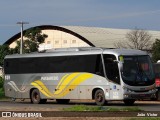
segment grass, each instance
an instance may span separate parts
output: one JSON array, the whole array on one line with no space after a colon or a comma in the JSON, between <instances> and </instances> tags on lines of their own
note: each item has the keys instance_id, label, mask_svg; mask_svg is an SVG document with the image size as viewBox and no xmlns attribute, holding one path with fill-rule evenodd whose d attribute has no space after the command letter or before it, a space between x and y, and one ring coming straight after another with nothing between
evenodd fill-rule
<instances>
[{"instance_id":1,"label":"grass","mask_svg":"<svg viewBox=\"0 0 160 120\"><path fill-rule=\"evenodd\" d=\"M131 118L127 120L160 120L160 118L158 117L145 117L143 118Z\"/></svg>"},{"instance_id":2,"label":"grass","mask_svg":"<svg viewBox=\"0 0 160 120\"><path fill-rule=\"evenodd\" d=\"M118 108L105 107L101 106L93 106L95 107L91 106L79 105L75 105L75 106L67 108L63 108L64 111L109 111L113 112L118 111L129 111L133 112L142 111L140 108L136 107L132 107Z\"/></svg>"},{"instance_id":3,"label":"grass","mask_svg":"<svg viewBox=\"0 0 160 120\"><path fill-rule=\"evenodd\" d=\"M4 97L4 95L5 97L4 92L0 92L0 98Z\"/></svg>"},{"instance_id":4,"label":"grass","mask_svg":"<svg viewBox=\"0 0 160 120\"><path fill-rule=\"evenodd\" d=\"M4 97L4 92L3 88L0 88L0 98L3 97Z\"/></svg>"},{"instance_id":5,"label":"grass","mask_svg":"<svg viewBox=\"0 0 160 120\"><path fill-rule=\"evenodd\" d=\"M1 76L0 78L0 99L4 98L5 97L3 85L4 84L4 80Z\"/></svg>"},{"instance_id":6,"label":"grass","mask_svg":"<svg viewBox=\"0 0 160 120\"><path fill-rule=\"evenodd\" d=\"M7 97L5 97L4 89L2 88L0 88L0 100L5 99L7 99Z\"/></svg>"}]
</instances>

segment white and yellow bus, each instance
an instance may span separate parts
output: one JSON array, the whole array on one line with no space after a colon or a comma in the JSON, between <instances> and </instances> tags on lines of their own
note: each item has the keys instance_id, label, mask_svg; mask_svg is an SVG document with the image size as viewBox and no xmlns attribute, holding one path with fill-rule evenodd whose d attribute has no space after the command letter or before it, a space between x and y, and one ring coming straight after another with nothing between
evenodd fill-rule
<instances>
[{"instance_id":1,"label":"white and yellow bus","mask_svg":"<svg viewBox=\"0 0 160 120\"><path fill-rule=\"evenodd\" d=\"M55 99L59 103L68 103L72 99L86 99L95 100L97 105L104 105L107 101L114 100L123 100L126 105L132 105L136 100L154 97L156 92L155 85L155 78L152 65L150 58L147 53L139 50L117 49L110 49L91 47L87 48L72 48L49 50L42 53L35 53L18 55L10 55L6 56L4 62L5 82L4 86L5 90L5 95L12 98L30 99L33 104L44 103L49 99Z\"/></svg>"}]
</instances>

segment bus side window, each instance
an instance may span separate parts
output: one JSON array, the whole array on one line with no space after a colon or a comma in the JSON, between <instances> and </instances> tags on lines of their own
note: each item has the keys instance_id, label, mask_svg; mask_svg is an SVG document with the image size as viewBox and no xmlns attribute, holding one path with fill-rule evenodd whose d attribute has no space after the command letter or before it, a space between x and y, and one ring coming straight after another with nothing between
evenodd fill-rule
<instances>
[{"instance_id":1,"label":"bus side window","mask_svg":"<svg viewBox=\"0 0 160 120\"><path fill-rule=\"evenodd\" d=\"M9 62L6 60L4 60L4 65L3 66L5 74L6 73L8 72Z\"/></svg>"},{"instance_id":2,"label":"bus side window","mask_svg":"<svg viewBox=\"0 0 160 120\"><path fill-rule=\"evenodd\" d=\"M9 62L7 60L5 63L5 67L9 67Z\"/></svg>"},{"instance_id":3,"label":"bus side window","mask_svg":"<svg viewBox=\"0 0 160 120\"><path fill-rule=\"evenodd\" d=\"M116 83L120 84L120 82L119 71L117 62L113 61L117 59L116 58L114 55L105 54L107 55L104 55L104 61L106 73L108 79Z\"/></svg>"}]
</instances>

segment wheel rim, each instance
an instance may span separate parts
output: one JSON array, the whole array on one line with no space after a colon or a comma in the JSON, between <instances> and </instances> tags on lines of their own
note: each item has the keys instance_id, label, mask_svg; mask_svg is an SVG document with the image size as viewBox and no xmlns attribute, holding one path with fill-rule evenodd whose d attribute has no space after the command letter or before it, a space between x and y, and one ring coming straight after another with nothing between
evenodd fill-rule
<instances>
[{"instance_id":1,"label":"wheel rim","mask_svg":"<svg viewBox=\"0 0 160 120\"><path fill-rule=\"evenodd\" d=\"M96 96L97 103L98 102L102 102L103 100L103 95L100 91Z\"/></svg>"},{"instance_id":2,"label":"wheel rim","mask_svg":"<svg viewBox=\"0 0 160 120\"><path fill-rule=\"evenodd\" d=\"M33 97L34 101L38 101L39 96L38 93L34 93Z\"/></svg>"}]
</instances>

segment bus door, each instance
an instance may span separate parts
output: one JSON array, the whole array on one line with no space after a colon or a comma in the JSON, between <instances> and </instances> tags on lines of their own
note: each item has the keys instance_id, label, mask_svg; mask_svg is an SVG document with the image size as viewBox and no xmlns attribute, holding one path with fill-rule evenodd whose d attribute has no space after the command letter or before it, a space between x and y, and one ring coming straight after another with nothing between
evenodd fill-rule
<instances>
[{"instance_id":1,"label":"bus door","mask_svg":"<svg viewBox=\"0 0 160 120\"><path fill-rule=\"evenodd\" d=\"M121 92L120 78L119 73L118 64L117 60L115 56L110 54L104 54L103 56L104 60L104 64L105 68L106 76L109 81L110 88L109 92L110 91L109 93L110 99L120 99L122 97Z\"/></svg>"}]
</instances>

